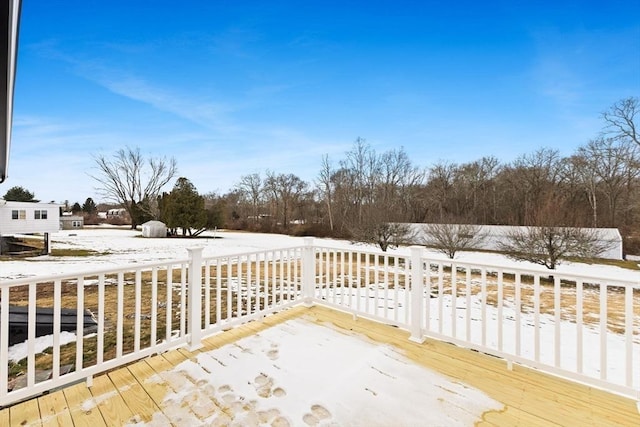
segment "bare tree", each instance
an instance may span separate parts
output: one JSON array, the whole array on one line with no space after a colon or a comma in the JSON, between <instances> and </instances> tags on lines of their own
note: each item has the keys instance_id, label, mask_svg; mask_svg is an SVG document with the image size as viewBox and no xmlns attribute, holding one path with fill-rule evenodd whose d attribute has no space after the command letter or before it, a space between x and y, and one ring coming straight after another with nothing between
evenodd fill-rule
<instances>
[{"instance_id":1,"label":"bare tree","mask_svg":"<svg viewBox=\"0 0 640 427\"><path fill-rule=\"evenodd\" d=\"M636 117L640 111L640 98L634 97L630 97L618 101L611 106L610 109L602 113L602 117L606 123L603 134L617 139L626 138L640 146L640 141L637 130Z\"/></svg>"},{"instance_id":2,"label":"bare tree","mask_svg":"<svg viewBox=\"0 0 640 427\"><path fill-rule=\"evenodd\" d=\"M393 248L406 243L412 240L411 235L411 229L409 225L404 223L397 223L387 222L380 220L373 219L371 214L366 216L367 221L352 231L352 241L357 242L370 243L379 246L382 251L386 252L388 248Z\"/></svg>"},{"instance_id":3,"label":"bare tree","mask_svg":"<svg viewBox=\"0 0 640 427\"><path fill-rule=\"evenodd\" d=\"M530 226L516 229L508 234L506 240L499 244L499 249L507 254L511 259L527 261L553 269L563 260L569 257L596 257L612 246L610 242L602 240L595 229L588 229L568 227L545 226L539 227Z\"/></svg>"},{"instance_id":4,"label":"bare tree","mask_svg":"<svg viewBox=\"0 0 640 427\"><path fill-rule=\"evenodd\" d=\"M265 188L272 198L274 204L276 216L280 213L282 220L281 222L284 229L288 230L292 214L304 195L308 187L307 183L294 174L278 174L268 171L265 183Z\"/></svg>"},{"instance_id":5,"label":"bare tree","mask_svg":"<svg viewBox=\"0 0 640 427\"><path fill-rule=\"evenodd\" d=\"M464 224L427 224L423 226L423 244L428 247L435 249L444 254L449 258L453 259L458 251L473 249L479 247L487 236L482 232L480 226Z\"/></svg>"},{"instance_id":6,"label":"bare tree","mask_svg":"<svg viewBox=\"0 0 640 427\"><path fill-rule=\"evenodd\" d=\"M453 181L457 165L444 162L440 162L430 167L428 173L428 182L426 188L427 192L433 197L434 201L437 205L438 209L436 221L443 222L448 212L448 202L451 198L451 192L453 185Z\"/></svg>"},{"instance_id":7,"label":"bare tree","mask_svg":"<svg viewBox=\"0 0 640 427\"><path fill-rule=\"evenodd\" d=\"M321 169L317 181L317 187L324 201L326 208L331 232L334 232L333 205L334 192L332 179L333 171L327 154L322 157Z\"/></svg>"},{"instance_id":8,"label":"bare tree","mask_svg":"<svg viewBox=\"0 0 640 427\"><path fill-rule=\"evenodd\" d=\"M259 173L254 173L252 174L242 176L240 181L237 185L238 191L239 189L242 195L251 201L253 222L258 222L259 216L258 208L263 194L263 183Z\"/></svg>"},{"instance_id":9,"label":"bare tree","mask_svg":"<svg viewBox=\"0 0 640 427\"><path fill-rule=\"evenodd\" d=\"M591 141L585 146L578 149L578 153L585 159L590 174L594 174L597 181L598 188L602 191L608 204L609 216L609 226L616 227L620 199L632 181L640 175L640 161L637 147L627 140L621 140L598 138Z\"/></svg>"},{"instance_id":10,"label":"bare tree","mask_svg":"<svg viewBox=\"0 0 640 427\"><path fill-rule=\"evenodd\" d=\"M598 186L599 180L598 176L592 164L593 159L591 159L585 149L580 147L577 153L566 160L563 164L563 177L566 182L574 181L578 187L583 190L586 195L591 211L591 227L598 227L598 198L599 190Z\"/></svg>"},{"instance_id":11,"label":"bare tree","mask_svg":"<svg viewBox=\"0 0 640 427\"><path fill-rule=\"evenodd\" d=\"M103 155L98 155L94 157L96 163L97 173L90 176L102 185L97 189L106 199L121 204L130 216L132 230L147 218L157 218L159 214L157 210L157 198L161 190L177 173L176 159L152 158L145 159L140 152L139 148L128 148L119 150L110 158Z\"/></svg>"}]
</instances>

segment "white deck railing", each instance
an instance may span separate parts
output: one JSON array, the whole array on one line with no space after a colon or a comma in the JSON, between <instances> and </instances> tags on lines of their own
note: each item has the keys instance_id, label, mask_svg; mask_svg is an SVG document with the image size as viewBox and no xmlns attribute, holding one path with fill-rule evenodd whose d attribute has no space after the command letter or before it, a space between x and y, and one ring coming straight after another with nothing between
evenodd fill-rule
<instances>
[{"instance_id":1,"label":"white deck railing","mask_svg":"<svg viewBox=\"0 0 640 427\"><path fill-rule=\"evenodd\" d=\"M293 305L318 303L407 329L415 342L433 337L504 358L509 366L516 362L640 400L640 284L612 278L558 274L545 271L425 259L422 248L412 247L410 256L315 246L309 237L304 246L204 258L201 249L193 249L185 259L79 273L0 282L0 407L75 382L127 363L182 345L198 348L206 336ZM13 305L29 306L26 359L9 361L9 308ZM79 333L70 343L60 331L62 308L89 309L95 314L98 330L90 334ZM36 346L36 307L53 307L54 326L45 356ZM76 331L85 330L82 316L77 316Z\"/></svg>"}]
</instances>

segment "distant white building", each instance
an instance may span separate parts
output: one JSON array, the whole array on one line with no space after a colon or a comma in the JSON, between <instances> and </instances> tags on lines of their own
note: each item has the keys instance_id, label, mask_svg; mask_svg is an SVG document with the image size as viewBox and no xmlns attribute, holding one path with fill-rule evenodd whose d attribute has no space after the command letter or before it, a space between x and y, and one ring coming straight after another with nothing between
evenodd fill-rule
<instances>
[{"instance_id":1,"label":"distant white building","mask_svg":"<svg viewBox=\"0 0 640 427\"><path fill-rule=\"evenodd\" d=\"M590 230L596 233L602 242L606 242L609 247L599 255L602 258L623 260L623 240L618 228L584 228L584 230ZM526 229L530 227L509 226L487 225L475 225L480 228L479 232L485 235L485 237L477 249L486 250L498 250L501 242L505 242L510 232L519 229ZM410 234L414 244L423 244L426 236L425 223L412 223L408 224L411 228Z\"/></svg>"},{"instance_id":2,"label":"distant white building","mask_svg":"<svg viewBox=\"0 0 640 427\"><path fill-rule=\"evenodd\" d=\"M51 253L51 234L60 230L60 205L51 203L24 202L6 201L0 198L0 239L4 236L12 236L18 234L43 234L45 241L45 248L47 253Z\"/></svg>"},{"instance_id":3,"label":"distant white building","mask_svg":"<svg viewBox=\"0 0 640 427\"><path fill-rule=\"evenodd\" d=\"M60 219L60 229L65 230L82 229L84 226L84 216L68 215L63 215Z\"/></svg>"},{"instance_id":4,"label":"distant white building","mask_svg":"<svg viewBox=\"0 0 640 427\"><path fill-rule=\"evenodd\" d=\"M159 221L152 220L142 224L142 236L150 238L161 238L167 236L167 228L164 223Z\"/></svg>"}]
</instances>

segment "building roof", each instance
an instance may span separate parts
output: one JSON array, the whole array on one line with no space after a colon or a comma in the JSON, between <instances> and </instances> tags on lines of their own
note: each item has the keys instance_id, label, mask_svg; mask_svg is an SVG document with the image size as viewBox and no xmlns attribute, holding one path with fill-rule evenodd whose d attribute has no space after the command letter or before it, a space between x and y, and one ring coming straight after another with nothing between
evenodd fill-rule
<instances>
[{"instance_id":1,"label":"building roof","mask_svg":"<svg viewBox=\"0 0 640 427\"><path fill-rule=\"evenodd\" d=\"M0 0L0 28L7 30L0 31L0 183L6 179L8 166L10 142L11 142L11 130L13 111L13 100L15 81L18 41L21 0Z\"/></svg>"}]
</instances>

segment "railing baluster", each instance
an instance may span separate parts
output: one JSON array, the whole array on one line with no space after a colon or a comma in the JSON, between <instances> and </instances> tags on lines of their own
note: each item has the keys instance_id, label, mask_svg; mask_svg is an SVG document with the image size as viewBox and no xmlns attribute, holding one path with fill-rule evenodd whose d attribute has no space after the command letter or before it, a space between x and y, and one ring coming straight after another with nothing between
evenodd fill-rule
<instances>
[{"instance_id":1,"label":"railing baluster","mask_svg":"<svg viewBox=\"0 0 640 427\"><path fill-rule=\"evenodd\" d=\"M579 279L576 283L576 352L577 364L576 369L578 373L583 373L583 345L584 347L583 338L583 281Z\"/></svg>"},{"instance_id":2,"label":"railing baluster","mask_svg":"<svg viewBox=\"0 0 640 427\"><path fill-rule=\"evenodd\" d=\"M168 264L166 271L166 313L165 334L165 338L168 343L172 337L172 331L173 327L172 322L172 317L173 309L172 311L173 283L173 264Z\"/></svg>"},{"instance_id":3,"label":"railing baluster","mask_svg":"<svg viewBox=\"0 0 640 427\"><path fill-rule=\"evenodd\" d=\"M124 288L123 290L124 282L124 272L120 271L117 277L117 316L116 349L116 358L121 358L123 354L123 323L125 314L124 313Z\"/></svg>"},{"instance_id":4,"label":"railing baluster","mask_svg":"<svg viewBox=\"0 0 640 427\"><path fill-rule=\"evenodd\" d=\"M431 275L431 263L427 262L426 265L426 289L424 301L425 308L424 309L424 326L425 330L430 331L431 329ZM405 266L408 264L405 259ZM408 291L403 293L408 294ZM406 270L405 272L405 279L406 277ZM407 319L404 320L407 322Z\"/></svg>"},{"instance_id":5,"label":"railing baluster","mask_svg":"<svg viewBox=\"0 0 640 427\"><path fill-rule=\"evenodd\" d=\"M625 289L625 363L625 385L631 388L633 385L633 332L634 328L633 321L634 323L633 302L633 289L628 285Z\"/></svg>"},{"instance_id":6,"label":"railing baluster","mask_svg":"<svg viewBox=\"0 0 640 427\"><path fill-rule=\"evenodd\" d=\"M466 303L465 312L466 316L465 318L466 322L465 326L466 330L466 341L471 342L471 267L466 267L465 287Z\"/></svg>"},{"instance_id":7,"label":"railing baluster","mask_svg":"<svg viewBox=\"0 0 640 427\"><path fill-rule=\"evenodd\" d=\"M362 266L362 257L360 253L358 253L356 263L356 310L361 311L362 304L361 297Z\"/></svg>"},{"instance_id":8,"label":"railing baluster","mask_svg":"<svg viewBox=\"0 0 640 427\"><path fill-rule=\"evenodd\" d=\"M180 336L183 337L186 335L187 306L187 264L181 264L181 279L180 290L181 288L180 297Z\"/></svg>"},{"instance_id":9,"label":"railing baluster","mask_svg":"<svg viewBox=\"0 0 640 427\"><path fill-rule=\"evenodd\" d=\"M0 403L2 403L8 391L8 377L9 373L8 366L8 354L9 332L9 311L10 287L2 287L0 290Z\"/></svg>"},{"instance_id":10,"label":"railing baluster","mask_svg":"<svg viewBox=\"0 0 640 427\"><path fill-rule=\"evenodd\" d=\"M271 270L272 278L271 282L272 292L272 299L275 300L278 292L280 296L280 302L284 303L285 300L289 300L289 297L285 298L284 289L281 280L277 280L277 273L278 263L281 267L282 264L280 260L277 264L276 262L276 256L275 250L272 254ZM279 251L278 259L282 259L282 251ZM265 301L268 301L267 296L265 296Z\"/></svg>"},{"instance_id":11,"label":"railing baluster","mask_svg":"<svg viewBox=\"0 0 640 427\"><path fill-rule=\"evenodd\" d=\"M600 378L606 381L608 372L607 371L607 299L607 284L603 282L599 285L600 297L600 317L599 321L600 343Z\"/></svg>"},{"instance_id":12,"label":"railing baluster","mask_svg":"<svg viewBox=\"0 0 640 427\"><path fill-rule=\"evenodd\" d=\"M233 312L232 288L232 269L233 267L232 260L229 256L227 259L227 283L226 281L227 287L227 315L226 320L231 321L233 317L232 310Z\"/></svg>"},{"instance_id":13,"label":"railing baluster","mask_svg":"<svg viewBox=\"0 0 640 427\"><path fill-rule=\"evenodd\" d=\"M157 266L152 268L151 289L151 312L150 317L151 315L150 323L151 321L150 330L150 347L155 347L157 340L157 317L158 295L158 270Z\"/></svg>"},{"instance_id":14,"label":"railing baluster","mask_svg":"<svg viewBox=\"0 0 640 427\"><path fill-rule=\"evenodd\" d=\"M237 287L236 310L236 317L242 317L242 306L243 302L242 291L242 275L243 277L242 268L242 256L237 257Z\"/></svg>"},{"instance_id":15,"label":"railing baluster","mask_svg":"<svg viewBox=\"0 0 640 427\"><path fill-rule=\"evenodd\" d=\"M521 275L518 271L515 275L515 340L515 352L517 356L521 355L521 344L522 339L521 334L521 309L522 311L521 302Z\"/></svg>"},{"instance_id":16,"label":"railing baluster","mask_svg":"<svg viewBox=\"0 0 640 427\"><path fill-rule=\"evenodd\" d=\"M246 259L246 268L247 272L246 275L247 289L246 314L250 314L253 313L252 300L253 296L252 287L253 289L252 282L252 277L253 279L252 271L254 263L253 256L249 254ZM256 279L257 282L257 276Z\"/></svg>"},{"instance_id":17,"label":"railing baluster","mask_svg":"<svg viewBox=\"0 0 640 427\"><path fill-rule=\"evenodd\" d=\"M438 331L441 335L443 333L444 317L445 316L444 311L444 267L443 263L438 263Z\"/></svg>"},{"instance_id":18,"label":"railing baluster","mask_svg":"<svg viewBox=\"0 0 640 427\"><path fill-rule=\"evenodd\" d=\"M28 286L28 322L27 347L28 351L27 360L27 387L33 387L35 383L35 339L36 317L36 282L30 282Z\"/></svg>"},{"instance_id":19,"label":"railing baluster","mask_svg":"<svg viewBox=\"0 0 640 427\"><path fill-rule=\"evenodd\" d=\"M338 283L340 279L340 276L338 272L338 255L339 251L335 251L333 254L333 269L332 267L333 275L333 282L334 280L333 289L333 294L331 300L331 302L335 304L338 299L338 292L340 292L338 287Z\"/></svg>"},{"instance_id":20,"label":"railing baluster","mask_svg":"<svg viewBox=\"0 0 640 427\"><path fill-rule=\"evenodd\" d=\"M393 302L394 304L394 321L399 322L399 295L400 291L399 286L399 257L395 256L394 259L394 267L393 272L394 270L393 278L394 276L393 284L394 293L393 291L394 298ZM428 307L425 312L427 319L429 314ZM427 277L429 273L427 270Z\"/></svg>"},{"instance_id":21,"label":"railing baluster","mask_svg":"<svg viewBox=\"0 0 640 427\"><path fill-rule=\"evenodd\" d=\"M488 323L487 314L487 272L486 268L482 268L481 273L481 330L481 340L482 346L486 346L487 332L487 321Z\"/></svg>"},{"instance_id":22,"label":"railing baluster","mask_svg":"<svg viewBox=\"0 0 640 427\"><path fill-rule=\"evenodd\" d=\"M366 255L365 262L365 278L366 276L365 283L365 311L366 313L370 313L370 257L367 253Z\"/></svg>"},{"instance_id":23,"label":"railing baluster","mask_svg":"<svg viewBox=\"0 0 640 427\"><path fill-rule=\"evenodd\" d=\"M534 360L538 363L540 360L540 300L541 296L540 281L540 275L536 273L534 276Z\"/></svg>"},{"instance_id":24,"label":"railing baluster","mask_svg":"<svg viewBox=\"0 0 640 427\"><path fill-rule=\"evenodd\" d=\"M81 371L83 367L84 339L84 291L85 293L84 284L84 277L82 276L77 279L77 312L76 316L77 326L76 332L77 336L76 341L76 367L75 365L76 372Z\"/></svg>"},{"instance_id":25,"label":"railing baluster","mask_svg":"<svg viewBox=\"0 0 640 427\"><path fill-rule=\"evenodd\" d=\"M55 280L53 286L53 343L52 366L52 379L57 380L60 375L60 336L61 326L60 328L61 320L61 291L62 285L61 280ZM97 355L101 356L99 351ZM100 350L100 346L98 346L98 350ZM103 290L104 292L104 285Z\"/></svg>"},{"instance_id":26,"label":"railing baluster","mask_svg":"<svg viewBox=\"0 0 640 427\"><path fill-rule=\"evenodd\" d=\"M388 315L389 297L388 293L389 289L389 260L388 255L384 254L384 259L383 265L384 271L384 280L383 278L384 284L384 289L383 293L384 303L384 318L388 320Z\"/></svg>"},{"instance_id":27,"label":"railing baluster","mask_svg":"<svg viewBox=\"0 0 640 427\"><path fill-rule=\"evenodd\" d=\"M96 353L96 364L101 365L104 360L104 329L105 295L105 275L101 274L98 278L98 335ZM59 301L60 297L59 295L55 299ZM56 287L60 287L56 282Z\"/></svg>"},{"instance_id":28,"label":"railing baluster","mask_svg":"<svg viewBox=\"0 0 640 427\"><path fill-rule=\"evenodd\" d=\"M457 267L455 263L451 263L451 311L450 315L451 319L451 336L455 338L457 337L457 314L456 310L457 308Z\"/></svg>"},{"instance_id":29,"label":"railing baluster","mask_svg":"<svg viewBox=\"0 0 640 427\"><path fill-rule=\"evenodd\" d=\"M504 318L503 313L504 297L504 293L503 270L499 268L497 281L498 285L497 300L497 317L498 321L497 325L498 333L498 350L501 351L503 350L503 330Z\"/></svg>"},{"instance_id":30,"label":"railing baluster","mask_svg":"<svg viewBox=\"0 0 640 427\"><path fill-rule=\"evenodd\" d=\"M270 287L269 272L269 262L268 258L271 253L265 253L264 256L263 275L264 279L263 292L262 294L259 293L260 297L258 298L262 298L262 302L261 309L265 309L269 306L268 299L265 299L265 297L269 298L268 297ZM272 300L274 306L278 304L278 300L274 287L272 294ZM282 304L282 300L280 298L279 303ZM260 287L257 289L260 290Z\"/></svg>"},{"instance_id":31,"label":"railing baluster","mask_svg":"<svg viewBox=\"0 0 640 427\"><path fill-rule=\"evenodd\" d=\"M220 325L222 318L222 259L216 259L216 324Z\"/></svg>"},{"instance_id":32,"label":"railing baluster","mask_svg":"<svg viewBox=\"0 0 640 427\"><path fill-rule=\"evenodd\" d=\"M379 286L379 255L375 254L374 257L374 281L373 285L374 293L374 315L378 316L380 302L379 304L380 297Z\"/></svg>"},{"instance_id":33,"label":"railing baluster","mask_svg":"<svg viewBox=\"0 0 640 427\"><path fill-rule=\"evenodd\" d=\"M204 269L205 273L204 278L204 322L205 330L209 328L211 324L211 261L206 261L204 265Z\"/></svg>"},{"instance_id":34,"label":"railing baluster","mask_svg":"<svg viewBox=\"0 0 640 427\"><path fill-rule=\"evenodd\" d=\"M141 272L138 268L135 272L135 307L134 311L135 315L134 320L134 352L139 352L140 348L141 332L140 330L141 322Z\"/></svg>"},{"instance_id":35,"label":"railing baluster","mask_svg":"<svg viewBox=\"0 0 640 427\"><path fill-rule=\"evenodd\" d=\"M554 278L554 366L559 367L561 366L561 310L561 286L560 279L557 275Z\"/></svg>"}]
</instances>

